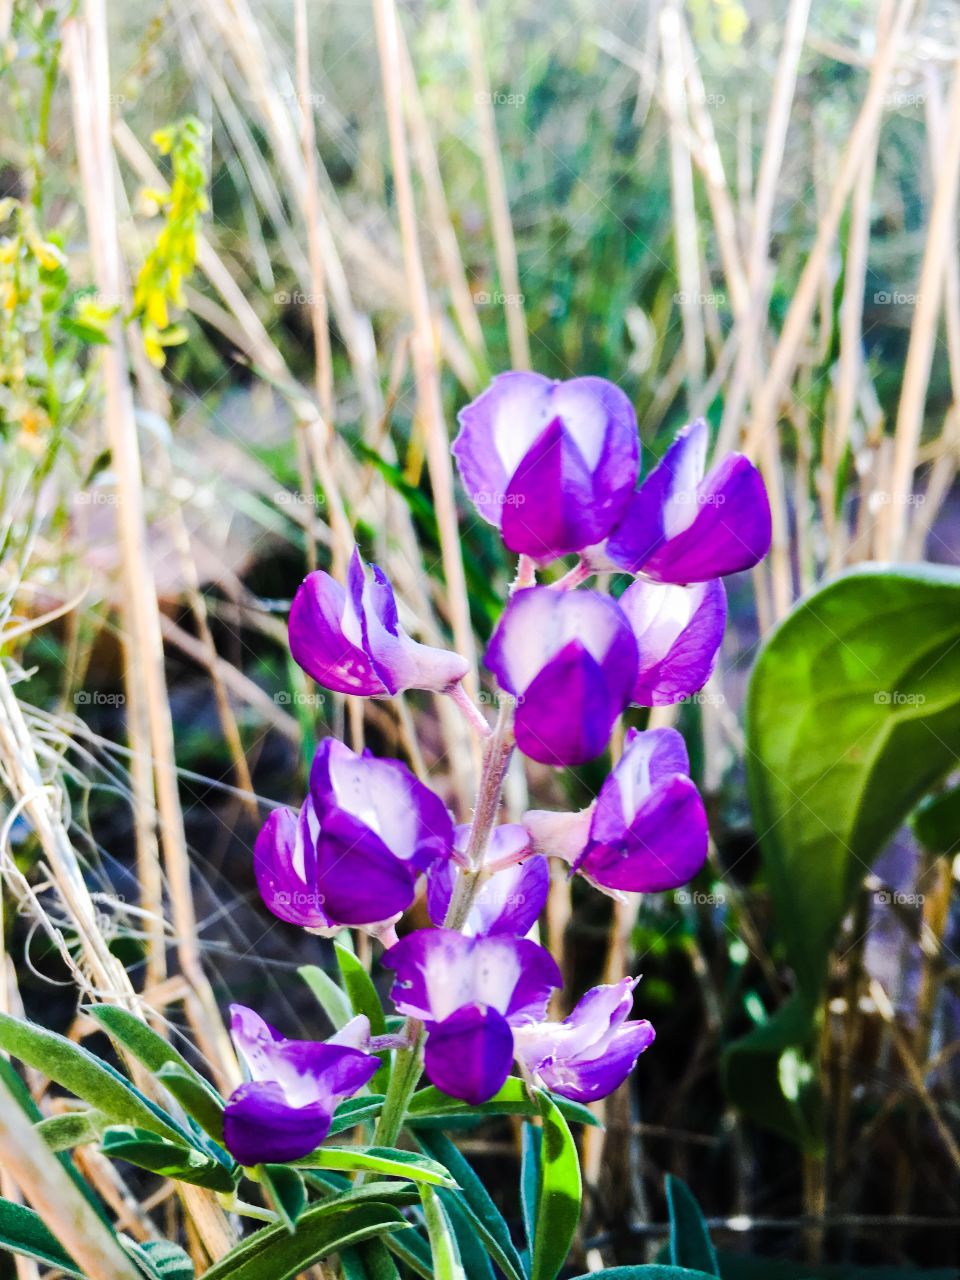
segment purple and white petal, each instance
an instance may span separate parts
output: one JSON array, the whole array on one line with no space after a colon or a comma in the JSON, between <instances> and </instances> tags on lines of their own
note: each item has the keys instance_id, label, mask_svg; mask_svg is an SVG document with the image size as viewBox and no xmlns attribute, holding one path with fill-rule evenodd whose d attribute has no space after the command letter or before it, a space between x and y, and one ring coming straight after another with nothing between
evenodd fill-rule
<instances>
[{"instance_id":1,"label":"purple and white petal","mask_svg":"<svg viewBox=\"0 0 960 1280\"><path fill-rule=\"evenodd\" d=\"M349 594L326 572L318 570L308 575L299 588L292 603L288 625L288 642L293 659L320 685L336 692L370 696L385 695L388 691L364 647L361 620Z\"/></svg>"},{"instance_id":2,"label":"purple and white petal","mask_svg":"<svg viewBox=\"0 0 960 1280\"><path fill-rule=\"evenodd\" d=\"M701 582L751 567L764 557L770 546L770 507L761 475L745 456L731 453L704 477L709 432L702 418L682 430L660 463L631 498L623 518L606 543L605 554L617 566L664 582L679 583Z\"/></svg>"},{"instance_id":3,"label":"purple and white petal","mask_svg":"<svg viewBox=\"0 0 960 1280\"><path fill-rule=\"evenodd\" d=\"M632 1008L635 979L627 978L618 983L595 988L585 994L569 1016L562 1023L543 1023L518 1029L515 1034L517 1056L538 1083L572 1100L589 1102L608 1095L626 1079L640 1054L652 1043L656 1033L648 1021L627 1021Z\"/></svg>"},{"instance_id":4,"label":"purple and white petal","mask_svg":"<svg viewBox=\"0 0 960 1280\"><path fill-rule=\"evenodd\" d=\"M639 445L634 411L623 391L603 378L588 377L556 382L535 374L516 372L500 375L480 397L460 413L461 430L452 448L465 486L482 516L501 529L508 548L546 561L602 540L620 518L635 483L639 465Z\"/></svg>"},{"instance_id":5,"label":"purple and white petal","mask_svg":"<svg viewBox=\"0 0 960 1280\"><path fill-rule=\"evenodd\" d=\"M320 1101L300 1108L288 1104L280 1086L273 1082L261 1083L250 1082L241 1086L232 1093L224 1108L224 1143L228 1151L241 1165L252 1166L261 1163L281 1163L306 1157L321 1144L329 1131L333 1111Z\"/></svg>"},{"instance_id":6,"label":"purple and white petal","mask_svg":"<svg viewBox=\"0 0 960 1280\"><path fill-rule=\"evenodd\" d=\"M512 936L525 936L543 911L549 888L549 869L545 859L535 856L520 864L513 864L491 875L481 883L462 929L468 935L506 934ZM427 901L428 912L433 923L442 926L449 909L457 876L461 874L453 863L438 861L428 874Z\"/></svg>"},{"instance_id":7,"label":"purple and white petal","mask_svg":"<svg viewBox=\"0 0 960 1280\"><path fill-rule=\"evenodd\" d=\"M488 1005L471 1004L461 1007L441 1022L431 1025L425 1048L425 1071L431 1082L444 1093L476 1106L488 1101L502 1086L509 1074L514 1055L513 1032L504 1016Z\"/></svg>"},{"instance_id":8,"label":"purple and white petal","mask_svg":"<svg viewBox=\"0 0 960 1280\"><path fill-rule=\"evenodd\" d=\"M258 834L254 848L254 869L259 892L268 910L281 919L307 928L326 929L337 924L327 913L317 884L316 839L319 826L309 797L297 815L290 809L279 809L272 812Z\"/></svg>"},{"instance_id":9,"label":"purple and white petal","mask_svg":"<svg viewBox=\"0 0 960 1280\"><path fill-rule=\"evenodd\" d=\"M626 618L613 599L592 591L556 592L545 586L518 591L509 601L484 657L502 687L518 699L515 731L519 748L538 762L561 765L581 763L599 754L605 748L613 722L626 706L636 681L638 647Z\"/></svg>"},{"instance_id":10,"label":"purple and white petal","mask_svg":"<svg viewBox=\"0 0 960 1280\"><path fill-rule=\"evenodd\" d=\"M585 848L589 839L594 806L590 806L576 813L534 810L524 814L523 821L537 852L547 857L557 857L571 865L575 863Z\"/></svg>"},{"instance_id":11,"label":"purple and white petal","mask_svg":"<svg viewBox=\"0 0 960 1280\"><path fill-rule=\"evenodd\" d=\"M637 641L639 653L639 670L631 701L640 706L670 705L682 700L702 688L712 672L722 641L726 620L726 593L720 578L690 586L658 583L639 578L623 593L618 602L629 621Z\"/></svg>"},{"instance_id":12,"label":"purple and white petal","mask_svg":"<svg viewBox=\"0 0 960 1280\"><path fill-rule=\"evenodd\" d=\"M458 1009L474 1004L488 1005L510 1020L538 1019L546 1010L552 989L563 984L560 972L549 953L532 941L503 936L469 937L450 929L440 928L412 932L384 953L383 964L397 973L391 996L399 1012L429 1022L442 1022Z\"/></svg>"},{"instance_id":13,"label":"purple and white petal","mask_svg":"<svg viewBox=\"0 0 960 1280\"><path fill-rule=\"evenodd\" d=\"M462 679L469 669L469 663L458 654L415 642L400 625L393 588L378 566L371 564L369 576L356 549L348 569L348 589L355 610L360 619L363 646L386 690L393 694L412 688L445 691Z\"/></svg>"},{"instance_id":14,"label":"purple and white petal","mask_svg":"<svg viewBox=\"0 0 960 1280\"><path fill-rule=\"evenodd\" d=\"M344 812L366 825L398 859L419 870L425 870L436 858L449 856L455 839L452 819L439 797L399 761L375 758L368 750L359 756L334 738L325 738L319 744L311 770L310 783L311 796L323 824L331 813Z\"/></svg>"}]
</instances>

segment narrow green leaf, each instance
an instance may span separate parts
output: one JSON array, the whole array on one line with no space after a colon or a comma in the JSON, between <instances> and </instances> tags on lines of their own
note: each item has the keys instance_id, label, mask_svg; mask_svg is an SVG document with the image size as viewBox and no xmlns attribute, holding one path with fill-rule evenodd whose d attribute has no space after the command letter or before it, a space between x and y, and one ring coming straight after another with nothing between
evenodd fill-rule
<instances>
[{"instance_id":1,"label":"narrow green leaf","mask_svg":"<svg viewBox=\"0 0 960 1280\"><path fill-rule=\"evenodd\" d=\"M378 1115L385 1099L382 1095L369 1095L351 1098L341 1102L337 1107L330 1128L328 1136L336 1135Z\"/></svg>"},{"instance_id":2,"label":"narrow green leaf","mask_svg":"<svg viewBox=\"0 0 960 1280\"><path fill-rule=\"evenodd\" d=\"M339 944L335 944L335 951L342 984L352 1006L354 1014L367 1016L372 1036L380 1036L386 1033L386 1021L381 1001L371 977L353 952ZM382 1059L382 1064L371 1081L371 1088L380 1093L386 1093L390 1074L389 1057L386 1053Z\"/></svg>"},{"instance_id":3,"label":"narrow green leaf","mask_svg":"<svg viewBox=\"0 0 960 1280\"><path fill-rule=\"evenodd\" d=\"M171 1061L158 1069L155 1076L177 1100L189 1116L211 1137L220 1145L223 1141L223 1102L199 1076L186 1070L178 1063Z\"/></svg>"},{"instance_id":4,"label":"narrow green leaf","mask_svg":"<svg viewBox=\"0 0 960 1280\"><path fill-rule=\"evenodd\" d=\"M670 1261L677 1266L704 1272L717 1277L720 1273L716 1254L700 1207L687 1185L680 1179L668 1174L666 1180L666 1193L670 1222Z\"/></svg>"},{"instance_id":5,"label":"narrow green leaf","mask_svg":"<svg viewBox=\"0 0 960 1280\"><path fill-rule=\"evenodd\" d=\"M477 1226L477 1220L467 1209L464 1201L456 1192L440 1188L437 1193L445 1211L454 1234L458 1252L467 1280L496 1280L492 1262Z\"/></svg>"},{"instance_id":6,"label":"narrow green leaf","mask_svg":"<svg viewBox=\"0 0 960 1280\"><path fill-rule=\"evenodd\" d=\"M0 1248L16 1254L32 1258L44 1265L62 1271L68 1276L84 1280L83 1275L36 1212L25 1206L0 1198Z\"/></svg>"},{"instance_id":7,"label":"narrow green leaf","mask_svg":"<svg viewBox=\"0 0 960 1280\"><path fill-rule=\"evenodd\" d=\"M354 1014L348 997L324 970L314 965L306 965L299 968L298 972L307 984L336 1030L339 1030L351 1020Z\"/></svg>"},{"instance_id":8,"label":"narrow green leaf","mask_svg":"<svg viewBox=\"0 0 960 1280\"><path fill-rule=\"evenodd\" d=\"M334 948L344 990L351 1004L355 1015L364 1014L370 1022L371 1034L378 1036L383 1035L386 1029L384 1011L378 994L371 978L356 955L341 945L335 944Z\"/></svg>"},{"instance_id":9,"label":"narrow green leaf","mask_svg":"<svg viewBox=\"0 0 960 1280\"><path fill-rule=\"evenodd\" d=\"M289 1232L295 1232L297 1222L307 1203L306 1188L303 1179L296 1169L280 1164L269 1164L259 1166L261 1181L267 1192L270 1203Z\"/></svg>"},{"instance_id":10,"label":"narrow green leaf","mask_svg":"<svg viewBox=\"0 0 960 1280\"><path fill-rule=\"evenodd\" d=\"M146 1098L124 1076L81 1046L36 1024L0 1012L0 1048L26 1064L43 1072L46 1076L116 1121L137 1126L174 1141L183 1141L186 1136L169 1116Z\"/></svg>"},{"instance_id":11,"label":"narrow green leaf","mask_svg":"<svg viewBox=\"0 0 960 1280\"><path fill-rule=\"evenodd\" d=\"M424 1151L449 1171L461 1188L455 1199L463 1202L464 1210L496 1263L510 1280L526 1280L523 1264L510 1236L509 1228L476 1172L452 1142L442 1134L432 1131L417 1133L417 1139ZM445 1197L444 1204L449 1205Z\"/></svg>"},{"instance_id":12,"label":"narrow green leaf","mask_svg":"<svg viewBox=\"0 0 960 1280\"><path fill-rule=\"evenodd\" d=\"M581 1182L578 1153L568 1126L558 1108L546 1093L538 1090L538 1102L542 1119L541 1167L537 1201L537 1221L531 1269L531 1280L554 1280L565 1263L580 1216Z\"/></svg>"},{"instance_id":13,"label":"narrow green leaf","mask_svg":"<svg viewBox=\"0 0 960 1280\"><path fill-rule=\"evenodd\" d=\"M104 1133L101 1142L102 1152L112 1159L120 1159L161 1176L226 1193L233 1192L236 1178L217 1161L194 1148L178 1143L169 1142L150 1133L130 1126L109 1127Z\"/></svg>"},{"instance_id":14,"label":"narrow green leaf","mask_svg":"<svg viewBox=\"0 0 960 1280\"><path fill-rule=\"evenodd\" d=\"M655 1264L613 1267L575 1277L575 1280L710 1280L712 1274L671 1265Z\"/></svg>"},{"instance_id":15,"label":"narrow green leaf","mask_svg":"<svg viewBox=\"0 0 960 1280\"><path fill-rule=\"evenodd\" d=\"M525 1082L516 1077L510 1077L496 1094L485 1103L475 1106L449 1096L432 1086L428 1086L414 1094L408 1108L407 1125L412 1128L420 1127L421 1123L464 1117L479 1117L491 1115L513 1115L536 1116L540 1114L536 1103L531 1099ZM587 1107L555 1095L548 1094L556 1107L567 1120L599 1127L600 1123Z\"/></svg>"},{"instance_id":16,"label":"narrow green leaf","mask_svg":"<svg viewBox=\"0 0 960 1280\"><path fill-rule=\"evenodd\" d=\"M437 1280L467 1280L453 1229L445 1209L436 1191L431 1186L421 1186L420 1191L425 1221L430 1242L433 1262L433 1273Z\"/></svg>"},{"instance_id":17,"label":"narrow green leaf","mask_svg":"<svg viewBox=\"0 0 960 1280\"><path fill-rule=\"evenodd\" d=\"M433 1265L432 1254L429 1243L416 1229L411 1231L386 1237L385 1241L388 1249L416 1274L427 1280L433 1280Z\"/></svg>"},{"instance_id":18,"label":"narrow green leaf","mask_svg":"<svg viewBox=\"0 0 960 1280\"><path fill-rule=\"evenodd\" d=\"M57 1152L68 1150L74 1147L99 1141L103 1129L109 1124L109 1119L100 1112L92 1109L47 1117L34 1126L51 1150Z\"/></svg>"},{"instance_id":19,"label":"narrow green leaf","mask_svg":"<svg viewBox=\"0 0 960 1280\"><path fill-rule=\"evenodd\" d=\"M309 1156L290 1162L301 1168L315 1168L351 1171L365 1170L409 1179L416 1182L455 1187L456 1182L442 1165L415 1153L387 1147L366 1147L342 1148L325 1146L320 1148Z\"/></svg>"},{"instance_id":20,"label":"narrow green leaf","mask_svg":"<svg viewBox=\"0 0 960 1280\"><path fill-rule=\"evenodd\" d=\"M537 1199L541 1173L542 1130L530 1123L523 1123L521 1140L521 1161L520 1192L521 1208L528 1248L531 1258L534 1248L536 1229Z\"/></svg>"},{"instance_id":21,"label":"narrow green leaf","mask_svg":"<svg viewBox=\"0 0 960 1280\"><path fill-rule=\"evenodd\" d=\"M290 1235L282 1224L266 1227L243 1241L204 1273L204 1280L285 1280L297 1275L321 1259L372 1237L410 1228L399 1211L391 1205L375 1202L344 1206L331 1202L310 1207L300 1218L295 1235Z\"/></svg>"},{"instance_id":22,"label":"narrow green leaf","mask_svg":"<svg viewBox=\"0 0 960 1280\"><path fill-rule=\"evenodd\" d=\"M192 1261L183 1249L171 1241L163 1240L151 1240L138 1242L127 1236L122 1235L118 1237L125 1250L144 1272L150 1280L194 1280L195 1273Z\"/></svg>"},{"instance_id":23,"label":"narrow green leaf","mask_svg":"<svg viewBox=\"0 0 960 1280\"><path fill-rule=\"evenodd\" d=\"M94 1018L117 1044L128 1050L154 1075L169 1067L176 1067L180 1075L191 1080L209 1096L210 1104L222 1110L223 1103L214 1086L199 1073L175 1047L144 1022L122 1007L107 1005L84 1006L84 1011Z\"/></svg>"},{"instance_id":24,"label":"narrow green leaf","mask_svg":"<svg viewBox=\"0 0 960 1280\"><path fill-rule=\"evenodd\" d=\"M388 1249L382 1240L374 1239L342 1251L340 1255L340 1264L344 1280L400 1280L400 1275Z\"/></svg>"}]
</instances>

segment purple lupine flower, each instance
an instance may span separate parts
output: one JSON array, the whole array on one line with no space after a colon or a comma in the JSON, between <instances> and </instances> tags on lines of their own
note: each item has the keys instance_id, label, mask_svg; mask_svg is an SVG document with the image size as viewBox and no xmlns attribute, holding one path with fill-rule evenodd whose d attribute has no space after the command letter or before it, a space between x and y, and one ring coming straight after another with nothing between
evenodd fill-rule
<instances>
[{"instance_id":1,"label":"purple lupine flower","mask_svg":"<svg viewBox=\"0 0 960 1280\"><path fill-rule=\"evenodd\" d=\"M470 664L456 653L423 645L411 639L400 625L394 593L389 581L376 564L369 571L355 548L348 570L346 590L327 573L318 570L308 575L296 593L291 608L288 627L289 650L297 663L322 686L340 693L373 696L392 695L411 688L447 691L463 677Z\"/></svg>"},{"instance_id":2,"label":"purple lupine flower","mask_svg":"<svg viewBox=\"0 0 960 1280\"><path fill-rule=\"evenodd\" d=\"M598 756L605 748L614 722L628 704L636 681L638 666L637 644L625 615L611 598L588 590L564 592L545 587L534 587L517 592L508 602L484 658L502 688L517 698L515 731L518 748L534 760L550 765L577 765Z\"/></svg>"},{"instance_id":3,"label":"purple lupine flower","mask_svg":"<svg viewBox=\"0 0 960 1280\"><path fill-rule=\"evenodd\" d=\"M512 936L525 936L537 921L545 905L549 889L549 869L545 858L535 855L520 863L515 863L495 872L482 882L475 895L461 932L470 935L506 934ZM437 861L428 873L427 906L431 921L438 926L443 925L449 908L457 878L461 874L453 861ZM528 847L530 842L528 833L524 832Z\"/></svg>"},{"instance_id":4,"label":"purple lupine flower","mask_svg":"<svg viewBox=\"0 0 960 1280\"><path fill-rule=\"evenodd\" d=\"M648 1020L627 1021L633 1005L633 991L638 979L628 977L615 984L595 987L583 996L569 1016L561 1022L522 1026L515 1033L516 1055L535 1082L571 1100L586 1103L605 1097L619 1087L632 1071L638 1057L654 1040L655 1032Z\"/></svg>"},{"instance_id":5,"label":"purple lupine flower","mask_svg":"<svg viewBox=\"0 0 960 1280\"><path fill-rule=\"evenodd\" d=\"M359 1016L326 1042L286 1039L248 1007L231 1005L231 1035L249 1079L232 1093L224 1108L224 1142L231 1155L245 1167L265 1162L283 1162L302 1158L316 1149L327 1135L337 1103L365 1086L379 1067L379 1059L362 1050L369 1041L369 1022Z\"/></svg>"},{"instance_id":6,"label":"purple lupine flower","mask_svg":"<svg viewBox=\"0 0 960 1280\"><path fill-rule=\"evenodd\" d=\"M614 384L600 377L582 377L559 383L536 373L514 371L496 376L489 388L459 413L460 431L452 447L465 488L481 515L498 528L508 549L544 562L602 541L621 517L635 485L639 467L639 443L635 413L628 397Z\"/></svg>"},{"instance_id":7,"label":"purple lupine flower","mask_svg":"<svg viewBox=\"0 0 960 1280\"><path fill-rule=\"evenodd\" d=\"M455 836L451 817L440 799L399 761L376 759L368 750L360 756L332 737L320 742L311 770L310 793L298 816L288 809L272 812L256 841L254 855L258 887L267 907L280 918L306 927L334 931L342 926L390 926L413 901L418 877L438 859L450 857Z\"/></svg>"},{"instance_id":8,"label":"purple lupine flower","mask_svg":"<svg viewBox=\"0 0 960 1280\"><path fill-rule=\"evenodd\" d=\"M722 641L726 619L726 593L721 579L685 586L637 579L617 600L635 634L639 652L639 670L631 701L642 706L672 705L701 689L710 676Z\"/></svg>"},{"instance_id":9,"label":"purple lupine flower","mask_svg":"<svg viewBox=\"0 0 960 1280\"><path fill-rule=\"evenodd\" d=\"M759 471L743 454L730 454L705 475L709 431L705 420L701 419L682 429L660 462L630 499L624 516L606 542L605 555L616 566L666 583L698 583L753 567L768 553L771 539L771 513L765 487Z\"/></svg>"},{"instance_id":10,"label":"purple lupine flower","mask_svg":"<svg viewBox=\"0 0 960 1280\"><path fill-rule=\"evenodd\" d=\"M391 995L398 1012L423 1020L428 1030L424 1066L430 1081L445 1093L476 1105L489 1099L506 1081L513 1059L513 1028L544 1019L552 990L563 983L560 972L550 953L532 941L500 935L470 937L446 928L419 930L404 937L384 954L383 963L397 972Z\"/></svg>"},{"instance_id":11,"label":"purple lupine flower","mask_svg":"<svg viewBox=\"0 0 960 1280\"><path fill-rule=\"evenodd\" d=\"M561 857L595 886L611 892L657 892L675 888L693 879L704 863L709 845L706 813L697 788L689 776L689 761L682 736L671 727L642 731L632 730L626 735L623 755L604 783L594 805L578 814L531 811L523 819L539 851Z\"/></svg>"}]
</instances>

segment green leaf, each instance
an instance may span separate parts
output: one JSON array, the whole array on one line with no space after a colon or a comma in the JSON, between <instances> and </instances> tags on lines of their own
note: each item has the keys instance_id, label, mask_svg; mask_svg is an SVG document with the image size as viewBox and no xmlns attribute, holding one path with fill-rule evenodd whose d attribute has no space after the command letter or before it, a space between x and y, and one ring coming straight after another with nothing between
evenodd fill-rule
<instances>
[{"instance_id":1,"label":"green leaf","mask_svg":"<svg viewBox=\"0 0 960 1280\"><path fill-rule=\"evenodd\" d=\"M372 979L354 953L339 944L335 944L335 952L343 986L355 1014L367 1016L372 1036L380 1036L386 1033L386 1023L382 1004ZM384 1094L389 1083L390 1070L387 1056L371 1081L371 1089Z\"/></svg>"},{"instance_id":2,"label":"green leaf","mask_svg":"<svg viewBox=\"0 0 960 1280\"><path fill-rule=\"evenodd\" d=\"M812 1154L823 1148L823 1112L821 1091L813 1069L819 1012L803 993L797 991L771 1017L725 1049L722 1059L724 1084L728 1097L743 1113Z\"/></svg>"},{"instance_id":3,"label":"green leaf","mask_svg":"<svg viewBox=\"0 0 960 1280\"><path fill-rule=\"evenodd\" d=\"M290 1235L282 1224L266 1227L244 1240L204 1273L204 1280L266 1280L287 1280L305 1270L321 1259L372 1237L410 1228L399 1211L391 1205L375 1202L343 1206L334 1200L310 1208L300 1217L295 1234Z\"/></svg>"},{"instance_id":4,"label":"green leaf","mask_svg":"<svg viewBox=\"0 0 960 1280\"><path fill-rule=\"evenodd\" d=\"M25 1206L0 1198L0 1249L31 1258L79 1280L85 1280L83 1275L36 1212Z\"/></svg>"},{"instance_id":5,"label":"green leaf","mask_svg":"<svg viewBox=\"0 0 960 1280\"><path fill-rule=\"evenodd\" d=\"M104 1132L101 1142L102 1152L112 1159L120 1159L161 1176L226 1193L233 1192L236 1178L222 1164L192 1147L167 1141L148 1132L129 1126L110 1127Z\"/></svg>"},{"instance_id":6,"label":"green leaf","mask_svg":"<svg viewBox=\"0 0 960 1280\"><path fill-rule=\"evenodd\" d=\"M411 1097L406 1123L411 1127L419 1127L423 1122L494 1115L515 1115L536 1116L540 1114L536 1103L531 1099L526 1084L518 1077L510 1077L496 1094L485 1103L475 1106L449 1096L432 1086L420 1090ZM564 1117L571 1121L599 1126L600 1122L586 1106L549 1094L550 1098Z\"/></svg>"},{"instance_id":7,"label":"green leaf","mask_svg":"<svg viewBox=\"0 0 960 1280\"><path fill-rule=\"evenodd\" d=\"M437 1192L455 1237L458 1252L467 1280L496 1280L490 1256L477 1229L476 1219L469 1213L462 1198L451 1190L441 1189Z\"/></svg>"},{"instance_id":8,"label":"green leaf","mask_svg":"<svg viewBox=\"0 0 960 1280\"><path fill-rule=\"evenodd\" d=\"M722 1280L957 1280L957 1268L920 1269L900 1266L862 1266L846 1264L802 1263L736 1254L719 1254Z\"/></svg>"},{"instance_id":9,"label":"green leaf","mask_svg":"<svg viewBox=\"0 0 960 1280\"><path fill-rule=\"evenodd\" d=\"M295 1231L297 1222L307 1203L306 1187L303 1179L296 1169L280 1164L259 1165L260 1179L267 1192L270 1203L290 1233Z\"/></svg>"},{"instance_id":10,"label":"green leaf","mask_svg":"<svg viewBox=\"0 0 960 1280\"><path fill-rule=\"evenodd\" d=\"M386 1238L386 1243L391 1252L424 1280L433 1280L433 1266L432 1253L428 1242L416 1229L401 1234L393 1235Z\"/></svg>"},{"instance_id":11,"label":"green leaf","mask_svg":"<svg viewBox=\"0 0 960 1280\"><path fill-rule=\"evenodd\" d=\"M340 1030L351 1020L354 1014L348 997L325 971L314 965L306 965L298 968L298 973L308 985L336 1030Z\"/></svg>"},{"instance_id":12,"label":"green leaf","mask_svg":"<svg viewBox=\"0 0 960 1280\"><path fill-rule=\"evenodd\" d=\"M809 994L821 992L830 951L863 874L919 801L955 765L960 747L960 571L927 565L894 569L862 568L847 574L801 602L764 645L751 677L747 706L747 759L753 813L781 935L801 987Z\"/></svg>"},{"instance_id":13,"label":"green leaf","mask_svg":"<svg viewBox=\"0 0 960 1280\"><path fill-rule=\"evenodd\" d=\"M371 1034L377 1036L383 1035L386 1029L385 1018L381 1002L373 982L356 955L341 945L335 944L334 948L344 989L353 1009L354 1014L366 1016L370 1024Z\"/></svg>"},{"instance_id":14,"label":"green leaf","mask_svg":"<svg viewBox=\"0 0 960 1280\"><path fill-rule=\"evenodd\" d=\"M344 1280L400 1280L399 1272L385 1244L380 1239L373 1239L362 1244L342 1251L340 1255L340 1263Z\"/></svg>"},{"instance_id":15,"label":"green leaf","mask_svg":"<svg viewBox=\"0 0 960 1280\"><path fill-rule=\"evenodd\" d=\"M711 1280L711 1273L704 1272L676 1266L660 1264L649 1264L633 1266L619 1266L588 1273L575 1278L575 1280Z\"/></svg>"},{"instance_id":16,"label":"green leaf","mask_svg":"<svg viewBox=\"0 0 960 1280\"><path fill-rule=\"evenodd\" d=\"M109 1124L109 1119L100 1112L92 1109L47 1117L38 1123L35 1127L51 1150L57 1152L68 1150L74 1147L99 1141L103 1129Z\"/></svg>"},{"instance_id":17,"label":"green leaf","mask_svg":"<svg viewBox=\"0 0 960 1280\"><path fill-rule=\"evenodd\" d=\"M707 1226L697 1201L685 1183L680 1179L668 1174L666 1180L666 1193L670 1222L670 1261L676 1266L700 1271L715 1276L721 1275Z\"/></svg>"},{"instance_id":18,"label":"green leaf","mask_svg":"<svg viewBox=\"0 0 960 1280\"><path fill-rule=\"evenodd\" d=\"M522 1128L521 1150L520 1198L524 1228L530 1255L532 1256L534 1246L536 1229L537 1195L540 1182L540 1176L542 1145L542 1129L525 1122Z\"/></svg>"},{"instance_id":19,"label":"green leaf","mask_svg":"<svg viewBox=\"0 0 960 1280\"><path fill-rule=\"evenodd\" d=\"M156 1077L180 1104L188 1115L211 1137L220 1145L223 1141L223 1121L224 1105L222 1099L211 1090L207 1083L175 1062L169 1062L156 1071Z\"/></svg>"},{"instance_id":20,"label":"green leaf","mask_svg":"<svg viewBox=\"0 0 960 1280\"><path fill-rule=\"evenodd\" d=\"M511 1238L507 1225L478 1175L453 1143L441 1133L431 1132L418 1132L417 1139L423 1149L451 1174L460 1187L460 1193L450 1193L458 1204L462 1202L463 1209L496 1264L510 1280L525 1280L524 1267ZM449 1200L444 1196L444 1204L449 1207Z\"/></svg>"},{"instance_id":21,"label":"green leaf","mask_svg":"<svg viewBox=\"0 0 960 1280\"><path fill-rule=\"evenodd\" d=\"M192 1261L184 1250L174 1243L166 1240L151 1240L138 1242L127 1236L120 1236L119 1239L125 1250L151 1280L194 1280L195 1273Z\"/></svg>"},{"instance_id":22,"label":"green leaf","mask_svg":"<svg viewBox=\"0 0 960 1280\"><path fill-rule=\"evenodd\" d=\"M309 1156L290 1162L298 1167L356 1171L365 1170L405 1178L416 1182L455 1187L456 1182L442 1165L415 1153L388 1147L358 1147L344 1148L324 1146L318 1149Z\"/></svg>"},{"instance_id":23,"label":"green leaf","mask_svg":"<svg viewBox=\"0 0 960 1280\"><path fill-rule=\"evenodd\" d=\"M538 1101L542 1122L541 1167L537 1198L537 1219L531 1269L531 1280L554 1280L565 1263L579 1219L582 1189L578 1153L568 1126L558 1108L546 1093L538 1090Z\"/></svg>"},{"instance_id":24,"label":"green leaf","mask_svg":"<svg viewBox=\"0 0 960 1280\"><path fill-rule=\"evenodd\" d=\"M349 1129L364 1121L374 1117L381 1111L384 1100L383 1095L366 1095L345 1100L337 1106L329 1131L329 1137Z\"/></svg>"},{"instance_id":25,"label":"green leaf","mask_svg":"<svg viewBox=\"0 0 960 1280\"><path fill-rule=\"evenodd\" d=\"M183 1141L186 1136L169 1116L149 1100L117 1071L77 1044L36 1024L0 1012L0 1048L26 1064L41 1071L49 1078L106 1115L113 1121L130 1124L175 1141Z\"/></svg>"},{"instance_id":26,"label":"green leaf","mask_svg":"<svg viewBox=\"0 0 960 1280\"><path fill-rule=\"evenodd\" d=\"M911 819L911 826L919 842L930 852L938 854L955 854L960 848L960 785L928 799L916 810Z\"/></svg>"},{"instance_id":27,"label":"green leaf","mask_svg":"<svg viewBox=\"0 0 960 1280\"><path fill-rule=\"evenodd\" d=\"M453 1229L445 1209L437 1193L429 1186L421 1186L420 1192L433 1260L433 1273L437 1280L467 1280Z\"/></svg>"}]
</instances>

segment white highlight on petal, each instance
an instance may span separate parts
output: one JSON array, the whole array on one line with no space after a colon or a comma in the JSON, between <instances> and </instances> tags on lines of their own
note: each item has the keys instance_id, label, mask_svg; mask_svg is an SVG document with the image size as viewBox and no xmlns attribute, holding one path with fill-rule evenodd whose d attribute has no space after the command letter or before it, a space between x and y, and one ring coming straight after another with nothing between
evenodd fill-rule
<instances>
[{"instance_id":1,"label":"white highlight on petal","mask_svg":"<svg viewBox=\"0 0 960 1280\"><path fill-rule=\"evenodd\" d=\"M708 441L708 432L705 421L699 420L680 433L680 438L684 439L684 445L678 450L674 465L674 473L670 491L662 507L663 528L667 539L671 539L683 532L692 524L697 514L698 488L705 472Z\"/></svg>"}]
</instances>

